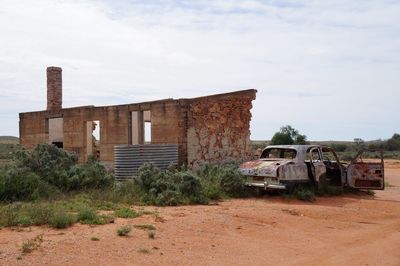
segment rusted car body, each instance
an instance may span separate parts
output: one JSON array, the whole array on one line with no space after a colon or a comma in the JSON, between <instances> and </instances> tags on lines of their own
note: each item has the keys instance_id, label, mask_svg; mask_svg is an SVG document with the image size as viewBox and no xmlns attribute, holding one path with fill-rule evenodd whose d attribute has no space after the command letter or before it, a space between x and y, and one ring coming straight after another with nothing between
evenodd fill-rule
<instances>
[{"instance_id":1,"label":"rusted car body","mask_svg":"<svg viewBox=\"0 0 400 266\"><path fill-rule=\"evenodd\" d=\"M246 162L240 165L239 171L248 177L246 185L264 190L273 189L290 189L294 185L300 183L311 183L318 187L323 187L326 183L339 186L347 186L362 189L384 189L384 175L383 152L380 153L381 162L365 162L360 158L363 152L359 152L355 158L348 164L340 163L338 157L333 149L316 145L276 145L266 147L258 160Z\"/></svg>"}]
</instances>

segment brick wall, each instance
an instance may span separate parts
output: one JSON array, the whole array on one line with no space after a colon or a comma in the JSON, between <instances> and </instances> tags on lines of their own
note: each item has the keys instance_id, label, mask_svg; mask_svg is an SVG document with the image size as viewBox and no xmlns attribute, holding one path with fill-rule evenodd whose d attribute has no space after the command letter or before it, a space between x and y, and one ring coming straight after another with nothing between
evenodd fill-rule
<instances>
[{"instance_id":1,"label":"brick wall","mask_svg":"<svg viewBox=\"0 0 400 266\"><path fill-rule=\"evenodd\" d=\"M42 143L48 143L48 132L47 128L48 128L46 117L47 117L47 112L40 112L24 113L19 115L20 119L19 123L20 137L20 142L25 148L30 149L34 148L37 144Z\"/></svg>"},{"instance_id":2,"label":"brick wall","mask_svg":"<svg viewBox=\"0 0 400 266\"><path fill-rule=\"evenodd\" d=\"M179 162L183 164L187 164L186 137L186 131L187 123L186 118L187 108L186 101L170 101L165 103L153 105L151 109L152 130L152 143L157 144L178 144Z\"/></svg>"},{"instance_id":3,"label":"brick wall","mask_svg":"<svg viewBox=\"0 0 400 266\"><path fill-rule=\"evenodd\" d=\"M48 67L47 70L47 110L53 112L51 113L56 113L62 110L62 69L58 67Z\"/></svg>"},{"instance_id":4,"label":"brick wall","mask_svg":"<svg viewBox=\"0 0 400 266\"><path fill-rule=\"evenodd\" d=\"M49 118L62 118L63 124L63 141L64 149L75 152L79 155L79 161L84 162L87 158L88 135L87 130L87 121L100 121L100 161L112 164L114 160L114 145L129 144L132 133L132 121L131 112L151 111L151 124L152 144L178 144L179 150L179 162L194 167L204 163L233 160L237 161L247 159L250 154L250 135L249 126L251 115L252 102L255 98L256 90L248 90L191 99L169 99L144 103L98 107L88 106L62 109L61 82L61 68L49 67L47 71L48 79L48 105L46 111L20 113L20 143L30 150L40 143L49 143Z\"/></svg>"}]
</instances>

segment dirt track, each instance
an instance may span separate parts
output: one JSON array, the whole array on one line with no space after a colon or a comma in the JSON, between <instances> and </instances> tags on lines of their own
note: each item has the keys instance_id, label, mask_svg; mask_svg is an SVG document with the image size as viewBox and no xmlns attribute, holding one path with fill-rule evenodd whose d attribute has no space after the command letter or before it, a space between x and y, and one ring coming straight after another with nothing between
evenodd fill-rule
<instances>
[{"instance_id":1,"label":"dirt track","mask_svg":"<svg viewBox=\"0 0 400 266\"><path fill-rule=\"evenodd\" d=\"M400 162L391 161L386 164L386 180L394 186L378 192L375 196L357 195L326 198L319 198L313 203L306 203L295 200L285 200L278 196L241 200L232 200L209 206L192 206L157 208L165 221L157 221L151 216L145 216L133 219L117 219L114 224L99 226L76 225L71 228L63 230L56 230L45 227L33 227L20 232L10 229L0 229L0 265L166 265L348 265L400 265ZM115 230L122 225L153 223L157 227L155 239L149 239L146 231L133 229L130 237L118 237ZM39 249L21 256L21 243L43 233L43 242ZM100 241L89 240L93 236L99 237ZM157 209L149 206L148 210Z\"/></svg>"}]
</instances>

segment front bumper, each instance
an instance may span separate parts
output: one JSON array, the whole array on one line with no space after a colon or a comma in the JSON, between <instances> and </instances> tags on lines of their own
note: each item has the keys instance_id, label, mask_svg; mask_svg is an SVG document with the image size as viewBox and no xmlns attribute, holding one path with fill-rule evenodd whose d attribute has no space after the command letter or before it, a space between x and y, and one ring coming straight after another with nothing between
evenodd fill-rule
<instances>
[{"instance_id":1,"label":"front bumper","mask_svg":"<svg viewBox=\"0 0 400 266\"><path fill-rule=\"evenodd\" d=\"M245 185L249 187L253 187L262 188L265 190L270 190L268 189L275 190L286 190L287 188L288 187L284 184L278 183L280 184L272 183L267 182L269 181L265 181L263 182L246 182Z\"/></svg>"}]
</instances>

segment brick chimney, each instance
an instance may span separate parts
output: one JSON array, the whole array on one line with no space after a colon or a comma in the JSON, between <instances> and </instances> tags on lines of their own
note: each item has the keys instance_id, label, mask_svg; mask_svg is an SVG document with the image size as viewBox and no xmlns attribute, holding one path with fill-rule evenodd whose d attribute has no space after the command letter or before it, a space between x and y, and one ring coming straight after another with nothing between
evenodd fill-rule
<instances>
[{"instance_id":1,"label":"brick chimney","mask_svg":"<svg viewBox=\"0 0 400 266\"><path fill-rule=\"evenodd\" d=\"M57 112L61 111L62 107L62 69L59 67L48 67L47 70L47 109L48 111Z\"/></svg>"}]
</instances>

